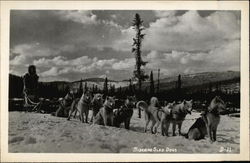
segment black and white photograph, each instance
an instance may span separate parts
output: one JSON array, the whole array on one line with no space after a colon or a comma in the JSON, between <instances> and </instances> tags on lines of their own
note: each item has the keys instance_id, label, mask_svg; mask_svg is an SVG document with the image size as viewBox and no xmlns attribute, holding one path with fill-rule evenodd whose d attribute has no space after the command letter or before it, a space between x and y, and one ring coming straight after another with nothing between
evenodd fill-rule
<instances>
[{"instance_id":1,"label":"black and white photograph","mask_svg":"<svg viewBox=\"0 0 250 163\"><path fill-rule=\"evenodd\" d=\"M241 154L241 139L242 111L250 108L242 108L242 75L241 70L242 48L242 10L200 9L178 9L174 10L150 9L17 9L11 9L9 14L8 85L7 107L8 129L8 153L87 153L153 154Z\"/></svg>"}]
</instances>

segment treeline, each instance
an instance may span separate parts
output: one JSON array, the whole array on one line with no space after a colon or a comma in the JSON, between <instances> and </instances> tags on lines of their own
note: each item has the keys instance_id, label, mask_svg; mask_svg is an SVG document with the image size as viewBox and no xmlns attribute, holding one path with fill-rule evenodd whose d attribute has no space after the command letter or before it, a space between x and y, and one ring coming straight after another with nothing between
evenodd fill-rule
<instances>
[{"instance_id":1,"label":"treeline","mask_svg":"<svg viewBox=\"0 0 250 163\"><path fill-rule=\"evenodd\" d=\"M155 83L154 77L151 71L148 84L143 86L140 92L138 84L134 84L130 78L128 87L117 87L107 78L106 77L103 83L103 87L101 88L94 84L90 85L85 81L84 83L82 80L78 81L78 86L74 90L77 97L80 97L84 91L89 91L94 94L95 93L102 93L106 96L115 96L119 99L125 99L128 95L131 96L136 95L138 100L143 100L148 101L153 96L158 97L160 101L180 101L184 99L193 99L199 101L210 101L215 95L219 95L226 101L230 103L235 107L239 107L240 103L240 91L234 91L234 88L230 88L230 84L240 83L240 78L235 78L223 81L216 82L212 82L205 84L197 85L193 86L183 87L183 83L181 75L177 76L175 82L173 82L174 87L167 89L162 89L161 85L165 83L160 84L159 80ZM42 97L51 99L54 98L64 97L68 91L72 89L72 83L64 82L39 82L39 96ZM9 86L9 98L20 98L24 96L22 92L23 88L23 83L22 78L14 75L10 75ZM222 89L226 86L229 86L229 89Z\"/></svg>"}]
</instances>

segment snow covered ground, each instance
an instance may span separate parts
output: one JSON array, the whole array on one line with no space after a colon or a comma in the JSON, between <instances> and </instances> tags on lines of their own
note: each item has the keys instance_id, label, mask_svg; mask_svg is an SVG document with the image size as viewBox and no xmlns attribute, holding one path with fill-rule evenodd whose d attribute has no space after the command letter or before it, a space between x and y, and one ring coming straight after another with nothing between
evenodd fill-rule
<instances>
[{"instance_id":1,"label":"snow covered ground","mask_svg":"<svg viewBox=\"0 0 250 163\"><path fill-rule=\"evenodd\" d=\"M199 141L189 140L181 136L172 137L172 128L170 125L170 137L162 137L159 132L155 135L143 132L144 118L139 119L136 111L135 110L131 124L131 130L127 130L123 128L108 127L83 123L76 119L68 121L64 118L54 117L48 114L17 112L9 112L9 152L35 153L39 152L46 153L113 153L153 152L182 153L239 153L240 147L240 119L236 117L221 116L221 122L219 125L217 133L217 142L211 143L208 138ZM186 119L183 124L182 132L186 133L195 120L191 120L200 116L199 113L192 113L192 115L187 115Z\"/></svg>"}]
</instances>

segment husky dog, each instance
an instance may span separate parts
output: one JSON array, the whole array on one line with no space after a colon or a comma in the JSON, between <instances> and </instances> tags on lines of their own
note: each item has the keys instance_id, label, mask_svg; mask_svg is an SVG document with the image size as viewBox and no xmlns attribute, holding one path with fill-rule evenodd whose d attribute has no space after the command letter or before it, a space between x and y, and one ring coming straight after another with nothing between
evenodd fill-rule
<instances>
[{"instance_id":1,"label":"husky dog","mask_svg":"<svg viewBox=\"0 0 250 163\"><path fill-rule=\"evenodd\" d=\"M89 109L91 101L91 96L90 92L86 91L88 92L83 93L80 99L79 100L77 99L72 103L71 108L69 112L68 120L70 120L71 114L75 111L77 110L79 113L80 120L83 124L85 118L85 122L88 123L88 119ZM85 117L84 119L84 115L85 113Z\"/></svg>"},{"instance_id":2,"label":"husky dog","mask_svg":"<svg viewBox=\"0 0 250 163\"><path fill-rule=\"evenodd\" d=\"M202 117L199 117L195 122L189 129L187 134L186 137L187 138L191 140L192 139L197 140L204 139L205 137L206 134L207 136L207 129L206 124L204 118L205 118L202 114Z\"/></svg>"},{"instance_id":3,"label":"husky dog","mask_svg":"<svg viewBox=\"0 0 250 163\"><path fill-rule=\"evenodd\" d=\"M103 95L99 93L98 93L96 94L95 94L91 102L92 111L93 111L91 118L91 120L89 121L93 122L93 118L96 116L100 109L103 105Z\"/></svg>"},{"instance_id":4,"label":"husky dog","mask_svg":"<svg viewBox=\"0 0 250 163\"><path fill-rule=\"evenodd\" d=\"M216 141L216 135L217 127L220 121L220 115L224 110L225 112L225 105L224 101L219 97L217 96L212 99L212 100L206 111L203 111L200 118L197 119L195 123L191 126L187 134L188 139L191 139L198 140L202 139L208 134L211 141Z\"/></svg>"},{"instance_id":5,"label":"husky dog","mask_svg":"<svg viewBox=\"0 0 250 163\"><path fill-rule=\"evenodd\" d=\"M161 108L151 107L149 107L151 115L150 113L151 118L152 117L151 119L153 127L153 132L152 132L152 128L151 131L152 133L158 133L157 132L157 128L158 128L160 124L161 126L161 133L164 137L165 134L167 137L168 133L167 128L168 130L167 121L167 117L171 115L172 114L172 110L175 104L175 100L174 102L166 104L167 105Z\"/></svg>"},{"instance_id":6,"label":"husky dog","mask_svg":"<svg viewBox=\"0 0 250 163\"><path fill-rule=\"evenodd\" d=\"M72 91L71 91L63 98L61 98L57 101L59 101L59 108L55 111L57 112L53 112L51 115L59 117L68 117L68 114L72 103L74 99L74 95Z\"/></svg>"},{"instance_id":7,"label":"husky dog","mask_svg":"<svg viewBox=\"0 0 250 163\"><path fill-rule=\"evenodd\" d=\"M107 96L103 106L99 111L95 117L94 118L94 124L96 124L108 126L113 126L113 117L114 119L113 111L115 104L115 99L116 98Z\"/></svg>"},{"instance_id":8,"label":"husky dog","mask_svg":"<svg viewBox=\"0 0 250 163\"><path fill-rule=\"evenodd\" d=\"M182 103L174 105L172 111L170 115L166 117L166 121L167 131L168 131L170 123L172 123L173 135L174 136L176 136L175 132L176 128L176 123L178 126L179 135L182 135L181 130L182 124L187 114L191 114L192 108L192 100L188 101L184 100Z\"/></svg>"},{"instance_id":9,"label":"husky dog","mask_svg":"<svg viewBox=\"0 0 250 163\"><path fill-rule=\"evenodd\" d=\"M150 105L148 106L146 102L142 101L139 101L136 106L137 106L138 109L144 110L145 122L144 132L148 131L147 130L147 127L150 121L152 121L151 128L151 133L154 133L153 128L157 120L154 118L157 116L153 116L153 114L157 114L157 112L160 108L158 99L156 97L152 97L150 101Z\"/></svg>"},{"instance_id":10,"label":"husky dog","mask_svg":"<svg viewBox=\"0 0 250 163\"><path fill-rule=\"evenodd\" d=\"M133 114L133 109L135 106L136 99L135 96L128 96L124 103L125 104L118 109L116 109L112 112L114 112L114 126L116 127L120 127L120 124L123 123L125 124L125 128L128 129L130 128L130 121Z\"/></svg>"},{"instance_id":11,"label":"husky dog","mask_svg":"<svg viewBox=\"0 0 250 163\"><path fill-rule=\"evenodd\" d=\"M204 116L205 116L205 122L207 126L207 130L209 137L211 141L216 141L216 134L218 125L220 121L220 114L224 112L226 107L224 101L219 97L217 96L213 98L209 106L208 105L208 109Z\"/></svg>"},{"instance_id":12,"label":"husky dog","mask_svg":"<svg viewBox=\"0 0 250 163\"><path fill-rule=\"evenodd\" d=\"M168 132L169 124L167 121L168 117L171 116L173 107L176 105L175 100L174 102L166 104L162 109L161 119L160 120L161 128L161 132L162 136L168 136ZM157 129L159 125L159 120L156 124L155 129L155 134L157 131Z\"/></svg>"}]
</instances>

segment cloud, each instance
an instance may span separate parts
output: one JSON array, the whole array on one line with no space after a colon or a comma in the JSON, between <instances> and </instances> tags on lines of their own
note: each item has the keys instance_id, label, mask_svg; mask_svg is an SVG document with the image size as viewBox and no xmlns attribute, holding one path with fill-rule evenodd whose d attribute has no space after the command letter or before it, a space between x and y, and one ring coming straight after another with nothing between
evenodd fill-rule
<instances>
[{"instance_id":1,"label":"cloud","mask_svg":"<svg viewBox=\"0 0 250 163\"><path fill-rule=\"evenodd\" d=\"M54 12L59 15L62 20L70 20L78 23L87 24L93 24L97 23L96 18L97 20L96 15L94 15L91 11L87 10L71 10L67 11L64 11Z\"/></svg>"},{"instance_id":2,"label":"cloud","mask_svg":"<svg viewBox=\"0 0 250 163\"><path fill-rule=\"evenodd\" d=\"M134 38L136 33L134 29L131 27L128 28L119 30L122 32L120 32L120 36L111 44L111 46L114 50L121 51L131 51L133 42L133 38Z\"/></svg>"},{"instance_id":3,"label":"cloud","mask_svg":"<svg viewBox=\"0 0 250 163\"><path fill-rule=\"evenodd\" d=\"M173 75L181 73L190 73L206 71L235 70L239 70L240 42L240 12L236 11L209 11L207 12L195 11L103 11L98 10L90 11L79 11L75 10L63 11L49 11L11 11L10 38L10 71L14 73L21 74L26 73L28 64L35 64L41 77L40 80L67 80L71 81L86 77L107 76L113 79L125 79L131 77L134 67L135 62L134 55L131 53L132 41L136 31L130 26L135 13L139 13L144 21L145 30L146 36L142 43L142 56L144 60L149 62L145 67L147 72L160 68L163 75Z\"/></svg>"},{"instance_id":4,"label":"cloud","mask_svg":"<svg viewBox=\"0 0 250 163\"><path fill-rule=\"evenodd\" d=\"M178 16L176 11L155 11L155 15L159 18L153 22L149 23L149 27L143 32L146 34L145 39L142 43L142 50L147 51L155 50L160 51L208 51L216 47L218 47L224 44L229 40L236 39L240 39L240 26L239 19L236 12L225 11L220 11L214 12L209 15L205 17L200 16L199 11L188 11ZM132 42L132 38L135 37L135 30L131 27L120 29L121 33L117 36L115 41L111 45L112 48L119 51L131 51Z\"/></svg>"},{"instance_id":5,"label":"cloud","mask_svg":"<svg viewBox=\"0 0 250 163\"><path fill-rule=\"evenodd\" d=\"M239 51L240 47L240 40L234 40L220 47L214 48L213 50L206 52L190 52L178 51L166 52L152 51L146 55L145 60L150 61L146 66L146 70L155 70L160 68L163 75L175 75L183 73L189 74L188 73L204 72L215 71L229 71L227 70L239 71L240 69L239 63L240 53Z\"/></svg>"},{"instance_id":6,"label":"cloud","mask_svg":"<svg viewBox=\"0 0 250 163\"><path fill-rule=\"evenodd\" d=\"M97 59L93 58L95 59L92 59L87 56L83 56L78 58L72 59L70 60L65 57L59 56L57 56L51 59L41 58L37 60L35 60L34 59L33 64L39 67L47 67L56 66L61 67L70 66L74 66L85 65L91 63L95 60Z\"/></svg>"},{"instance_id":7,"label":"cloud","mask_svg":"<svg viewBox=\"0 0 250 163\"><path fill-rule=\"evenodd\" d=\"M14 48L10 49L11 53L12 53L28 56L30 57L35 56L49 56L58 54L58 52L52 48L46 47L42 45L39 43L32 43L30 44L20 44L15 46Z\"/></svg>"},{"instance_id":8,"label":"cloud","mask_svg":"<svg viewBox=\"0 0 250 163\"><path fill-rule=\"evenodd\" d=\"M202 51L210 50L216 47L220 46L226 42L230 39L239 39L240 35L240 26L238 22L237 18L233 12L226 12L220 11L212 13L210 16L204 17L200 16L197 11L189 11L180 16L174 16L174 14L169 14L165 17L162 17L151 23L148 29L145 31L147 35L146 35L144 44L144 48L150 50L170 51L174 50L181 51Z\"/></svg>"},{"instance_id":9,"label":"cloud","mask_svg":"<svg viewBox=\"0 0 250 163\"><path fill-rule=\"evenodd\" d=\"M57 76L65 77L66 76L70 77L73 73L75 75L74 79L78 79L81 74L88 74L88 76L92 73L98 73L100 74L109 72L110 69L112 69L112 65L116 62L117 62L117 59L99 59L95 57L93 58L89 58L88 56L84 56L77 58L69 60L64 57L58 56L51 59L42 58L37 60L33 60L35 61L32 63L41 69L46 68L48 69L41 73L42 78L47 78ZM69 77L68 80L70 79Z\"/></svg>"},{"instance_id":10,"label":"cloud","mask_svg":"<svg viewBox=\"0 0 250 163\"><path fill-rule=\"evenodd\" d=\"M22 65L26 65L28 62L28 58L24 55L17 55L19 56L15 56L11 61L10 59L10 65L15 65L13 66Z\"/></svg>"},{"instance_id":11,"label":"cloud","mask_svg":"<svg viewBox=\"0 0 250 163\"><path fill-rule=\"evenodd\" d=\"M45 77L48 76L58 76L58 68L56 67L52 67L52 68L47 71L46 71L42 73L40 74Z\"/></svg>"},{"instance_id":12,"label":"cloud","mask_svg":"<svg viewBox=\"0 0 250 163\"><path fill-rule=\"evenodd\" d=\"M117 62L112 65L112 68L115 70L133 70L135 65L135 59L133 58L128 58Z\"/></svg>"},{"instance_id":13,"label":"cloud","mask_svg":"<svg viewBox=\"0 0 250 163\"><path fill-rule=\"evenodd\" d=\"M157 11L154 11L156 16L161 18L162 17L174 17L177 11L172 10L174 11L169 10L171 11L155 10Z\"/></svg>"}]
</instances>

